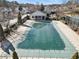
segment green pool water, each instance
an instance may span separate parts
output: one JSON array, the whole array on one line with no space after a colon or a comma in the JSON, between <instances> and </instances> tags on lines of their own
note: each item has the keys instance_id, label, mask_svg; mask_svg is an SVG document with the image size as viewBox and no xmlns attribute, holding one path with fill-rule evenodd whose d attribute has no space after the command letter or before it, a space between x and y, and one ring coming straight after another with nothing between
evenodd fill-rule
<instances>
[{"instance_id":1,"label":"green pool water","mask_svg":"<svg viewBox=\"0 0 79 59\"><path fill-rule=\"evenodd\" d=\"M73 56L76 51L76 49L74 47L65 36L60 30L57 26L56 23L51 22L53 23L39 22L38 23L34 23L32 26L32 27L28 32L28 34L26 30L24 37L20 40L18 41L17 41L15 45L17 53L19 54L17 55L24 57L22 56L27 57L40 57L47 58L45 57L50 58L65 58L69 59Z\"/></svg>"},{"instance_id":2,"label":"green pool water","mask_svg":"<svg viewBox=\"0 0 79 59\"><path fill-rule=\"evenodd\" d=\"M33 24L33 27L26 36L25 40L23 42L19 43L18 48L29 49L35 49L48 50L63 50L65 47L65 45L63 41L59 35L59 34L53 26L52 24L48 23L37 23Z\"/></svg>"}]
</instances>

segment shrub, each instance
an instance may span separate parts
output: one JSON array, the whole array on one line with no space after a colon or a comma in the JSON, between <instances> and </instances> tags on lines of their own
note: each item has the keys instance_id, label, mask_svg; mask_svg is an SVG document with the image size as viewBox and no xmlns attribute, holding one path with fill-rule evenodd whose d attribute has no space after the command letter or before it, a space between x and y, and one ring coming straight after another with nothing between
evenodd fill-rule
<instances>
[{"instance_id":1,"label":"shrub","mask_svg":"<svg viewBox=\"0 0 79 59\"><path fill-rule=\"evenodd\" d=\"M19 59L17 54L14 50L13 55L13 59Z\"/></svg>"}]
</instances>

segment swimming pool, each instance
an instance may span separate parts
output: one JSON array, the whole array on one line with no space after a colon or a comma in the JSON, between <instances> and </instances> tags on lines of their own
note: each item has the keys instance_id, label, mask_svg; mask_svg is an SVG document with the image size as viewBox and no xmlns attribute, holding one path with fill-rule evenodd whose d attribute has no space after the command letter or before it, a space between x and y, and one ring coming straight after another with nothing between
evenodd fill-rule
<instances>
[{"instance_id":1,"label":"swimming pool","mask_svg":"<svg viewBox=\"0 0 79 59\"><path fill-rule=\"evenodd\" d=\"M58 33L53 26L54 25L52 25L49 23L36 23L32 25L34 26L33 27L26 36L25 40L23 42L19 43L18 48L29 49L35 49L48 50L63 50L65 47L65 45Z\"/></svg>"},{"instance_id":2,"label":"swimming pool","mask_svg":"<svg viewBox=\"0 0 79 59\"><path fill-rule=\"evenodd\" d=\"M55 23L50 23L40 22L42 23L38 22L40 23L34 23L32 26L32 27L28 33L25 33L25 35L23 39L23 41L21 41L18 43L16 49L17 47L17 51L19 55L19 56L23 56L36 57L40 57L55 58L69 58L70 59L72 56L76 51L75 49L65 36L65 34L64 36L62 32L61 34L61 32L58 27L57 27Z\"/></svg>"}]
</instances>

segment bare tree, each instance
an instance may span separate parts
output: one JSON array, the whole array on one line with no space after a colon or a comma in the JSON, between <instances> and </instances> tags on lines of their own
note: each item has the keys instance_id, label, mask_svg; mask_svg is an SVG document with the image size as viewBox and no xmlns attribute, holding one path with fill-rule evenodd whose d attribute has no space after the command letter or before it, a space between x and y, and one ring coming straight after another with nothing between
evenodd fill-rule
<instances>
[{"instance_id":1,"label":"bare tree","mask_svg":"<svg viewBox=\"0 0 79 59\"><path fill-rule=\"evenodd\" d=\"M44 11L44 5L42 3L41 6L40 11Z\"/></svg>"},{"instance_id":2,"label":"bare tree","mask_svg":"<svg viewBox=\"0 0 79 59\"><path fill-rule=\"evenodd\" d=\"M13 59L19 59L17 54L15 50L13 53Z\"/></svg>"},{"instance_id":3,"label":"bare tree","mask_svg":"<svg viewBox=\"0 0 79 59\"><path fill-rule=\"evenodd\" d=\"M5 40L4 32L1 24L0 25L0 41L1 43L4 39Z\"/></svg>"},{"instance_id":4,"label":"bare tree","mask_svg":"<svg viewBox=\"0 0 79 59\"><path fill-rule=\"evenodd\" d=\"M18 25L21 25L22 23L21 15L22 7L23 6L19 6L18 11L19 9L18 18Z\"/></svg>"}]
</instances>

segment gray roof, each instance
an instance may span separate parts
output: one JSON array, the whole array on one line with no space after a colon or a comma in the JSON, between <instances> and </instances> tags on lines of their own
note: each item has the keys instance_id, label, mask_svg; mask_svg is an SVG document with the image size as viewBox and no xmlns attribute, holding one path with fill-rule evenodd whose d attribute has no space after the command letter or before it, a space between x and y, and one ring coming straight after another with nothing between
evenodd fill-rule
<instances>
[{"instance_id":1,"label":"gray roof","mask_svg":"<svg viewBox=\"0 0 79 59\"><path fill-rule=\"evenodd\" d=\"M46 14L40 11L36 11L30 15L34 16L46 16Z\"/></svg>"},{"instance_id":2,"label":"gray roof","mask_svg":"<svg viewBox=\"0 0 79 59\"><path fill-rule=\"evenodd\" d=\"M12 9L10 8L4 8L0 11L3 12L12 12Z\"/></svg>"}]
</instances>

